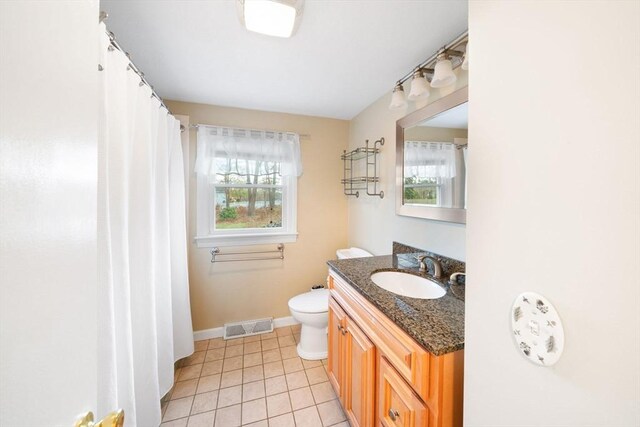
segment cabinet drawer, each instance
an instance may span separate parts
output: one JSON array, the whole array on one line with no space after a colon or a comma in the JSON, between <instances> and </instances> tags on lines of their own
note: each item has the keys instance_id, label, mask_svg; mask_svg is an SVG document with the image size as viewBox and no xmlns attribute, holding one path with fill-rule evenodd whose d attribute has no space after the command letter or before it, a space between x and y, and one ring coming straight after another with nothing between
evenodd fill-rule
<instances>
[{"instance_id":1,"label":"cabinet drawer","mask_svg":"<svg viewBox=\"0 0 640 427\"><path fill-rule=\"evenodd\" d=\"M427 427L434 424L429 423L429 413L427 407L414 393L412 389L396 371L385 357L380 357L379 366L379 377L378 400L377 404L378 412L378 419L381 425L387 427Z\"/></svg>"}]
</instances>

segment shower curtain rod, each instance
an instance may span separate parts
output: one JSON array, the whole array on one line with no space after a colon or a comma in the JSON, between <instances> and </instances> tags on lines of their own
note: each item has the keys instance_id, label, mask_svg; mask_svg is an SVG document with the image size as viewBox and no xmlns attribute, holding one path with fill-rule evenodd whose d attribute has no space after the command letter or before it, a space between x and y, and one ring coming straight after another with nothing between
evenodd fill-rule
<instances>
[{"instance_id":1,"label":"shower curtain rod","mask_svg":"<svg viewBox=\"0 0 640 427\"><path fill-rule=\"evenodd\" d=\"M156 98L160 102L161 106L167 110L167 113L175 117L171 112L164 102L162 98L157 94L154 88L146 79L143 72L141 72L131 59L131 55L122 48L117 42L114 33L108 30L107 29L106 33L109 38L110 46L122 52L128 58L129 62L129 68L137 74L141 80L141 84L147 85L151 90L152 94L151 96ZM101 11L99 15L99 22L101 23L105 21L108 17L108 13ZM180 131L183 132L187 129L181 124L180 127Z\"/></svg>"},{"instance_id":2,"label":"shower curtain rod","mask_svg":"<svg viewBox=\"0 0 640 427\"><path fill-rule=\"evenodd\" d=\"M218 125L200 124L193 124L188 127L195 129L198 129L200 126L205 127L220 127L236 129L242 129L231 126L222 126ZM267 129L251 129L254 130L269 132L288 134L296 134L295 132L283 131ZM297 135L301 138L309 138L312 136L309 134L299 134Z\"/></svg>"}]
</instances>

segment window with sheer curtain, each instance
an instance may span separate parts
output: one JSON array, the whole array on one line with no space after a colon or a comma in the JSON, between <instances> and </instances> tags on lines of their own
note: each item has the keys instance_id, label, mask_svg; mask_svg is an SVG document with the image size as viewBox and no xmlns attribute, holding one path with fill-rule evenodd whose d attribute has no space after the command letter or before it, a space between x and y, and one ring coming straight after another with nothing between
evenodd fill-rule
<instances>
[{"instance_id":1,"label":"window with sheer curtain","mask_svg":"<svg viewBox=\"0 0 640 427\"><path fill-rule=\"evenodd\" d=\"M430 142L422 141L405 141L404 154L404 198L406 204L413 204L430 205L440 207L451 207L453 202L453 179L456 175L456 152L455 145L451 143Z\"/></svg>"},{"instance_id":2,"label":"window with sheer curtain","mask_svg":"<svg viewBox=\"0 0 640 427\"><path fill-rule=\"evenodd\" d=\"M296 218L297 179L302 172L298 134L291 133L206 126L198 126L196 169L197 176L197 244L201 247L291 242L297 239Z\"/></svg>"}]
</instances>

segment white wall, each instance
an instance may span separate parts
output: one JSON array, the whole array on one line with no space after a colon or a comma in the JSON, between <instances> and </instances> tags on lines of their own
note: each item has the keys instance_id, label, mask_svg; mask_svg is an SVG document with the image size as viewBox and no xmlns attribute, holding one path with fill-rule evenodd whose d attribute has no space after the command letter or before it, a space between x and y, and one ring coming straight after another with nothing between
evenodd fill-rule
<instances>
[{"instance_id":1,"label":"white wall","mask_svg":"<svg viewBox=\"0 0 640 427\"><path fill-rule=\"evenodd\" d=\"M454 91L467 85L467 72L457 69L458 79L456 84L448 88L432 89L430 97L418 104L411 102L406 110L389 110L388 106L391 98L391 92L384 95L351 120L349 144L350 150L364 145L366 138L372 142L381 137L386 139L380 155L380 171L381 187L385 194L384 198L362 195L358 198L349 197L348 211L349 219L349 245L365 248L376 255L391 254L392 240L425 249L460 260L465 260L465 225L455 224L401 216L395 214L395 145L396 121L418 108L422 107ZM404 84L407 95L410 88L410 81Z\"/></svg>"},{"instance_id":2,"label":"white wall","mask_svg":"<svg viewBox=\"0 0 640 427\"><path fill-rule=\"evenodd\" d=\"M98 3L94 1L1 1L0 6L0 385L0 426L71 426L79 413L96 409L96 281L97 81L97 31Z\"/></svg>"},{"instance_id":3,"label":"white wall","mask_svg":"<svg viewBox=\"0 0 640 427\"><path fill-rule=\"evenodd\" d=\"M469 123L470 152L467 239L467 264L465 374L465 426L640 426L640 101L640 1L597 2L475 1L470 3L471 53ZM548 297L558 310L565 326L566 349L558 364L550 368L537 367L525 360L514 347L510 329L510 307L515 296L525 290L537 291Z\"/></svg>"}]
</instances>

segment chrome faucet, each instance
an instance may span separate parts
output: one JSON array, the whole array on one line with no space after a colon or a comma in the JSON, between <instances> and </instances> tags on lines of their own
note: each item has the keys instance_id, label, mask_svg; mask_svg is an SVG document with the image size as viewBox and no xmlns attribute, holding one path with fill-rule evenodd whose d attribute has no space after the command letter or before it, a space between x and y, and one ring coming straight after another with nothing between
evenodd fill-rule
<instances>
[{"instance_id":1,"label":"chrome faucet","mask_svg":"<svg viewBox=\"0 0 640 427\"><path fill-rule=\"evenodd\" d=\"M428 268L425 259L431 260L434 268L433 278L440 278L442 274L442 268L440 262L434 257L426 255L422 255L417 257L420 263L419 272L428 272Z\"/></svg>"},{"instance_id":2,"label":"chrome faucet","mask_svg":"<svg viewBox=\"0 0 640 427\"><path fill-rule=\"evenodd\" d=\"M450 275L449 282L450 285L457 285L458 283L458 277L461 276L465 276L466 279L466 273L460 272L454 272L454 273Z\"/></svg>"}]
</instances>

